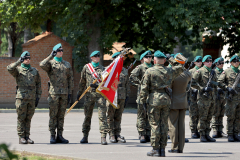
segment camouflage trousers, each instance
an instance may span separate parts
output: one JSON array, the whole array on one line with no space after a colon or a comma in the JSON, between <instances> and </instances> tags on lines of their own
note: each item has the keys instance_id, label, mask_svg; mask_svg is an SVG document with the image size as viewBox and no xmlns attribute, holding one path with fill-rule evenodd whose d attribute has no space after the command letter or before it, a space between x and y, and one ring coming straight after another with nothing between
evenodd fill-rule
<instances>
[{"instance_id":1,"label":"camouflage trousers","mask_svg":"<svg viewBox=\"0 0 240 160\"><path fill-rule=\"evenodd\" d=\"M240 130L239 126L240 124L240 104L239 100L235 101L236 100L231 101L227 100L226 105L226 109L227 123L226 130L228 135L238 134Z\"/></svg>"},{"instance_id":2,"label":"camouflage trousers","mask_svg":"<svg viewBox=\"0 0 240 160\"><path fill-rule=\"evenodd\" d=\"M48 102L50 107L49 108L49 118L50 116L49 123L49 130L52 136L56 134L55 130L57 129L57 133L58 135L62 135L64 123L64 116L66 111L67 105L67 101L68 95L66 94L50 94L48 98Z\"/></svg>"},{"instance_id":3,"label":"camouflage trousers","mask_svg":"<svg viewBox=\"0 0 240 160\"><path fill-rule=\"evenodd\" d=\"M200 98L197 103L198 105L199 114L199 118L198 127L197 125L198 130L200 133L200 135L209 135L210 131L211 131L210 124L215 108L213 101L213 100L206 99Z\"/></svg>"},{"instance_id":4,"label":"camouflage trousers","mask_svg":"<svg viewBox=\"0 0 240 160\"><path fill-rule=\"evenodd\" d=\"M118 104L120 108L119 109L115 109L111 104L107 102L107 118L109 133L110 136L119 135L120 135L121 129L121 124L122 114L124 110L125 99L118 99Z\"/></svg>"},{"instance_id":5,"label":"camouflage trousers","mask_svg":"<svg viewBox=\"0 0 240 160\"><path fill-rule=\"evenodd\" d=\"M223 127L224 129L223 123L223 119L225 111L225 107L226 101L224 98L225 97L221 97L220 101L219 99L216 100L214 106L215 104L215 109L212 119L212 127L213 131L222 131Z\"/></svg>"},{"instance_id":6,"label":"camouflage trousers","mask_svg":"<svg viewBox=\"0 0 240 160\"><path fill-rule=\"evenodd\" d=\"M168 120L169 112L170 110L168 105L155 106L149 105L148 104L149 121L151 128L151 145L153 148L154 149L164 148L166 147L168 138L167 139L168 131Z\"/></svg>"},{"instance_id":7,"label":"camouflage trousers","mask_svg":"<svg viewBox=\"0 0 240 160\"><path fill-rule=\"evenodd\" d=\"M199 119L199 114L197 101L192 98L191 99L191 100L189 108L189 116L190 118L189 125L192 133L196 133L197 131L197 127Z\"/></svg>"},{"instance_id":8,"label":"camouflage trousers","mask_svg":"<svg viewBox=\"0 0 240 160\"><path fill-rule=\"evenodd\" d=\"M15 103L17 115L17 129L19 138L22 138L29 137L30 133L31 120L34 114L35 110L35 100L27 99L16 99L16 103Z\"/></svg>"},{"instance_id":9,"label":"camouflage trousers","mask_svg":"<svg viewBox=\"0 0 240 160\"><path fill-rule=\"evenodd\" d=\"M107 112L106 101L99 93L95 93L96 92L92 93L86 93L85 97L84 108L84 112L85 116L84 121L82 127L83 136L86 137L88 137L91 126L91 120L93 112L93 109L95 104L95 102L98 109L99 128L101 135L101 137L106 137L107 132L108 132L106 112Z\"/></svg>"},{"instance_id":10,"label":"camouflage trousers","mask_svg":"<svg viewBox=\"0 0 240 160\"><path fill-rule=\"evenodd\" d=\"M139 135L143 136L145 135L149 135L150 137L151 133L151 127L149 123L148 117L147 108L145 110L142 104L138 104L137 118L137 122L136 126L139 133Z\"/></svg>"}]
</instances>

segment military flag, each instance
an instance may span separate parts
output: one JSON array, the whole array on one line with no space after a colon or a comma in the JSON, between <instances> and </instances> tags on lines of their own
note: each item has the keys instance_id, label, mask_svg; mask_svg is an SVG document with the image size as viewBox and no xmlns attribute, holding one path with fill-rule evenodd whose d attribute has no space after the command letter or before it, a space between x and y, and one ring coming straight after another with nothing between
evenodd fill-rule
<instances>
[{"instance_id":1,"label":"military flag","mask_svg":"<svg viewBox=\"0 0 240 160\"><path fill-rule=\"evenodd\" d=\"M120 55L103 71L101 75L102 81L99 86L96 90L96 92L100 93L103 97L105 97L108 101L114 108L118 109L119 107L117 104L117 92L119 80L120 74L122 70L123 64L123 57L124 56Z\"/></svg>"}]
</instances>

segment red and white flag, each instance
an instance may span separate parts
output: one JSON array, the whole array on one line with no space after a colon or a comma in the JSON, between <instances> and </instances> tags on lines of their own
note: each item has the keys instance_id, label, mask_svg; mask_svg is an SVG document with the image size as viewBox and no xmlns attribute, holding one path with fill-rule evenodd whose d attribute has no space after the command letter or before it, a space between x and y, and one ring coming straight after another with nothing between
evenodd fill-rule
<instances>
[{"instance_id":1,"label":"red and white flag","mask_svg":"<svg viewBox=\"0 0 240 160\"><path fill-rule=\"evenodd\" d=\"M124 56L120 55L103 71L101 75L102 77L102 81L96 91L106 98L109 102L114 108L118 109L119 107L117 104L117 92L119 81L120 74L122 70L123 64L123 57Z\"/></svg>"}]
</instances>

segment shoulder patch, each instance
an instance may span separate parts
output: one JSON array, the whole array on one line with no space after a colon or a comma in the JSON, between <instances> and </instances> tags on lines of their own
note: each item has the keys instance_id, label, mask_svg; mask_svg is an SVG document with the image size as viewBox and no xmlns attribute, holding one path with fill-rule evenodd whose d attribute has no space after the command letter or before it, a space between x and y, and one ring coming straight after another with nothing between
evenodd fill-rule
<instances>
[{"instance_id":1,"label":"shoulder patch","mask_svg":"<svg viewBox=\"0 0 240 160\"><path fill-rule=\"evenodd\" d=\"M199 72L197 69L196 72Z\"/></svg>"}]
</instances>

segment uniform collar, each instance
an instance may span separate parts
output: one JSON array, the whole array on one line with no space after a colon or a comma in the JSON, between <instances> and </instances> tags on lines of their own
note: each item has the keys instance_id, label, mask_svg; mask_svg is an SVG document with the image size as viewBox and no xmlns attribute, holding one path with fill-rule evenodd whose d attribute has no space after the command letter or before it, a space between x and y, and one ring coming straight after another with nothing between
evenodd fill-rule
<instances>
[{"instance_id":1,"label":"uniform collar","mask_svg":"<svg viewBox=\"0 0 240 160\"><path fill-rule=\"evenodd\" d=\"M201 69L197 66L195 66L195 69L198 69L196 70Z\"/></svg>"}]
</instances>

